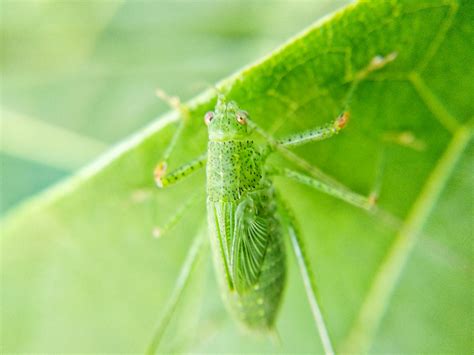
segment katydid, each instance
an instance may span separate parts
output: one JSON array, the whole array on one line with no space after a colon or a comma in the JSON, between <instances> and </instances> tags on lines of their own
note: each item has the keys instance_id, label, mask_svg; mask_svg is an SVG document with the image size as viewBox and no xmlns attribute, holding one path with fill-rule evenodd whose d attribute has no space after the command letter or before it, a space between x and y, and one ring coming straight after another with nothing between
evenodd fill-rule
<instances>
[{"instance_id":1,"label":"katydid","mask_svg":"<svg viewBox=\"0 0 474 355\"><path fill-rule=\"evenodd\" d=\"M302 183L336 197L356 206L368 210L374 209L375 198L359 195L337 184L292 170L269 165L267 159L273 152L280 152L288 159L298 163L298 158L288 149L295 146L330 138L339 133L347 124L350 112L346 111L326 126L316 128L281 139L275 139L258 126L238 104L219 93L214 111L207 112L203 118L208 130L208 143L207 152L186 165L168 174L166 160L159 163L154 172L156 185L162 189L206 166L207 186L207 203L208 225L214 264L223 299L229 311L239 324L253 331L271 333L274 328L285 285L286 269L286 257L284 237L289 236L298 262L313 315L326 353L333 353L333 349L316 296L314 282L310 276L310 268L293 215L276 190L272 182L272 177L278 175ZM368 73L396 58L393 53L385 57L377 57L356 76L349 90L347 102L358 84ZM155 352L166 324L162 321L149 349L150 353ZM260 145L253 140L254 133L266 139L266 144ZM177 142L179 129L171 145Z\"/></svg>"}]
</instances>

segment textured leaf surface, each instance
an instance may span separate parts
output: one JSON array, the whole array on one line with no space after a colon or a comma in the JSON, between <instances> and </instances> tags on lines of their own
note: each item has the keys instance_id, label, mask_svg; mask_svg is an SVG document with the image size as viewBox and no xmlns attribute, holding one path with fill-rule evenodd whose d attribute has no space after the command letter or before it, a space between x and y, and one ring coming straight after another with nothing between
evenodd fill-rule
<instances>
[{"instance_id":1,"label":"textured leaf surface","mask_svg":"<svg viewBox=\"0 0 474 355\"><path fill-rule=\"evenodd\" d=\"M302 147L294 150L301 156L361 194L367 194L379 185L380 205L396 222L366 213L306 187L278 179L277 186L293 208L300 223L331 336L338 350L385 352L472 352L472 178L473 150L471 140L473 76L473 5L468 1L399 1L362 2L311 28L268 57L225 81L221 87L267 131L277 136L323 124L338 116L351 77L377 56L397 52L397 59L362 82L351 103L352 118L348 127L335 139ZM176 129L177 114L170 114L121 144L82 173L9 215L2 225L2 350L13 352L94 352L143 351L170 293L192 239L205 220L203 199L164 238L153 239L151 230L164 224L195 190L204 196L204 172L162 192L154 190L150 172ZM205 252L166 335L162 350L190 350L203 352L322 351L299 276L291 256L289 282L278 324L282 346L242 333L223 310ZM191 103L192 117L172 158L173 167L198 155L206 148L206 130L201 115L213 106L215 99L210 91Z\"/></svg>"}]
</instances>

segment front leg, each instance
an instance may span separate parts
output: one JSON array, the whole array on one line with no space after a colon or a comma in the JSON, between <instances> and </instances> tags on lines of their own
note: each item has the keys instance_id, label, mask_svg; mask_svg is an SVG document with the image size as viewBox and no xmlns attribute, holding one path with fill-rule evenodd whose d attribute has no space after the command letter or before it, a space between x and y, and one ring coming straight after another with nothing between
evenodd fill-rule
<instances>
[{"instance_id":1,"label":"front leg","mask_svg":"<svg viewBox=\"0 0 474 355\"><path fill-rule=\"evenodd\" d=\"M170 173L167 173L167 165L166 161L159 162L154 171L154 177L157 187L162 188L168 186L177 182L187 177L193 173L199 170L206 165L207 158L207 153L203 154L194 160L188 163L183 165Z\"/></svg>"},{"instance_id":2,"label":"front leg","mask_svg":"<svg viewBox=\"0 0 474 355\"><path fill-rule=\"evenodd\" d=\"M330 138L338 133L342 129L345 127L349 119L349 112L344 112L334 120L335 121L323 127L319 127L295 134L291 135L288 137L278 140L276 144L286 147L293 147L305 144L311 142L324 140Z\"/></svg>"},{"instance_id":3,"label":"front leg","mask_svg":"<svg viewBox=\"0 0 474 355\"><path fill-rule=\"evenodd\" d=\"M273 150L282 153L290 160L296 162L297 158L292 154L290 154L286 148L290 148L296 146L305 144L314 141L320 141L332 137L345 127L349 119L349 113L347 109L350 105L353 96L360 83L365 79L373 72L379 70L389 63L396 59L397 53L393 52L383 56L377 56L372 59L368 65L349 77L350 86L342 102L342 107L343 113L332 122L326 126L314 128L303 132L294 134L284 139L276 139L266 132L251 120L248 120L248 126L267 140L269 146L267 150L268 154Z\"/></svg>"},{"instance_id":4,"label":"front leg","mask_svg":"<svg viewBox=\"0 0 474 355\"><path fill-rule=\"evenodd\" d=\"M183 165L170 173L167 173L167 162L170 157L173 150L178 143L187 123L190 121L190 115L188 107L181 103L178 97L170 96L160 89L157 89L156 94L159 97L179 112L182 118L177 129L173 135L170 143L163 154L162 161L158 163L154 170L154 179L157 187L162 188L175 183L190 175L204 166L207 159L207 153L203 154L189 163Z\"/></svg>"}]
</instances>

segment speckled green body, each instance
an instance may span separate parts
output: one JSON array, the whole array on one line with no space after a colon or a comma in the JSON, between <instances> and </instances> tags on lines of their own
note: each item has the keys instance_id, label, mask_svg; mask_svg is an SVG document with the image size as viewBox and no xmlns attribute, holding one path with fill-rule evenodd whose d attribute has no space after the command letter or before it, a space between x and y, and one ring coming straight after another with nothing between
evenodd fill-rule
<instances>
[{"instance_id":1,"label":"speckled green body","mask_svg":"<svg viewBox=\"0 0 474 355\"><path fill-rule=\"evenodd\" d=\"M276 201L271 181L265 177L263 170L265 155L246 134L236 134L225 127L219 127L221 132L214 137L211 133L208 145L207 180L207 204L209 228L215 268L224 301L228 309L241 324L253 330L267 331L273 328L284 288L286 268L285 263L285 254L281 228L278 218ZM216 108L216 112L224 116L229 115L232 121L235 109L231 103L226 107ZM233 133L227 136L221 131Z\"/></svg>"}]
</instances>

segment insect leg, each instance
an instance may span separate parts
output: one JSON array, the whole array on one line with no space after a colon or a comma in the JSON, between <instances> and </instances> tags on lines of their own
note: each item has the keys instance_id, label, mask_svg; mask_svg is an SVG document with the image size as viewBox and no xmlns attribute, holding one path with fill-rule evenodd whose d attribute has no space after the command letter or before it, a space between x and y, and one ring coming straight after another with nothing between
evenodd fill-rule
<instances>
[{"instance_id":1,"label":"insect leg","mask_svg":"<svg viewBox=\"0 0 474 355\"><path fill-rule=\"evenodd\" d=\"M278 146L291 147L305 144L314 141L318 141L330 138L338 133L342 129L345 127L349 119L349 113L348 108L353 95L360 83L371 73L382 68L396 58L397 53L393 52L384 57L382 56L375 56L368 65L354 74L351 72L347 80L350 84L349 88L343 100L343 108L345 111L331 123L325 126L314 128L304 132L294 134L282 139L274 140L270 144L273 148L278 150ZM268 135L264 134L262 129L257 128L257 132L268 138Z\"/></svg>"},{"instance_id":2,"label":"insect leg","mask_svg":"<svg viewBox=\"0 0 474 355\"><path fill-rule=\"evenodd\" d=\"M398 53L392 52L385 56L375 56L366 67L354 73L349 73L347 80L350 84L349 88L343 100L343 113L333 122L323 127L316 128L300 133L294 134L284 139L276 140L268 134L253 121L249 121L249 125L258 133L267 139L271 150L277 150L284 154L287 158L291 158L285 148L301 145L309 142L323 140L331 137L338 133L346 125L349 118L349 111L347 110L354 93L361 82L371 73L382 68L389 63L396 59Z\"/></svg>"},{"instance_id":3,"label":"insect leg","mask_svg":"<svg viewBox=\"0 0 474 355\"><path fill-rule=\"evenodd\" d=\"M169 158L181 135L188 120L190 116L189 109L185 105L181 103L178 97L173 96L169 96L166 92L161 89L157 89L156 92L157 97L164 101L173 109L174 109L180 113L181 119L178 127L174 134L170 143L166 149L161 160L166 162Z\"/></svg>"},{"instance_id":4,"label":"insect leg","mask_svg":"<svg viewBox=\"0 0 474 355\"><path fill-rule=\"evenodd\" d=\"M182 119L180 121L177 129L174 134L170 143L166 149L161 160L154 169L154 177L157 186L161 188L174 183L178 181L203 167L207 158L205 153L189 163L185 164L174 171L168 174L166 172L169 158L174 148L178 142L187 123L190 117L189 110L185 105L181 103L177 97L170 96L160 89L157 88L156 95L163 100L168 103L170 107L177 110L180 114Z\"/></svg>"},{"instance_id":5,"label":"insect leg","mask_svg":"<svg viewBox=\"0 0 474 355\"><path fill-rule=\"evenodd\" d=\"M199 257L203 250L205 238L205 233L200 232L196 236L181 268L180 273L170 298L154 332L151 341L146 350L146 354L155 354L158 348L169 323L171 320L184 291L190 280L191 275L196 267L200 258Z\"/></svg>"},{"instance_id":6,"label":"insect leg","mask_svg":"<svg viewBox=\"0 0 474 355\"><path fill-rule=\"evenodd\" d=\"M353 74L351 73L348 79L351 83L348 91L343 101L343 107L346 108L349 106L351 99L359 84L373 72L382 68L389 63L395 60L397 56L397 52L393 52L383 56L378 55L374 57L367 66Z\"/></svg>"},{"instance_id":7,"label":"insect leg","mask_svg":"<svg viewBox=\"0 0 474 355\"><path fill-rule=\"evenodd\" d=\"M193 206L200 196L199 197L200 191L194 194L188 199L184 203L168 221L161 227L154 227L152 233L153 237L160 238L167 234L172 228L178 224L178 223L183 217L188 210Z\"/></svg>"},{"instance_id":8,"label":"insect leg","mask_svg":"<svg viewBox=\"0 0 474 355\"><path fill-rule=\"evenodd\" d=\"M314 141L319 141L330 138L338 133L342 129L344 128L347 123L349 119L349 112L344 112L331 123L325 126L312 129L306 131L291 135L285 138L277 140L277 144L286 147L293 147L305 144Z\"/></svg>"},{"instance_id":9,"label":"insect leg","mask_svg":"<svg viewBox=\"0 0 474 355\"><path fill-rule=\"evenodd\" d=\"M154 170L154 177L156 185L160 188L162 188L175 183L181 180L202 168L205 164L207 160L207 152L194 160L188 163L183 165L170 173L166 174L167 166L166 160L158 163Z\"/></svg>"},{"instance_id":10,"label":"insect leg","mask_svg":"<svg viewBox=\"0 0 474 355\"><path fill-rule=\"evenodd\" d=\"M308 259L305 253L302 239L301 239L297 224L292 212L279 195L278 198L278 202L283 219L284 224L286 225L291 242L292 248L295 254L302 278L316 327L319 333L325 354L334 354L334 351L324 319L318 299L314 278L311 271L311 267Z\"/></svg>"},{"instance_id":11,"label":"insect leg","mask_svg":"<svg viewBox=\"0 0 474 355\"><path fill-rule=\"evenodd\" d=\"M367 197L356 193L341 185L334 185L317 179L293 170L285 168L281 169L275 168L269 173L282 176L311 187L349 203L357 207L370 211L375 212L376 208L375 204L376 200L375 196L371 196Z\"/></svg>"}]
</instances>

